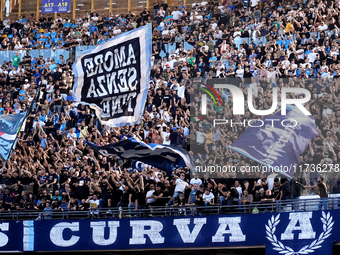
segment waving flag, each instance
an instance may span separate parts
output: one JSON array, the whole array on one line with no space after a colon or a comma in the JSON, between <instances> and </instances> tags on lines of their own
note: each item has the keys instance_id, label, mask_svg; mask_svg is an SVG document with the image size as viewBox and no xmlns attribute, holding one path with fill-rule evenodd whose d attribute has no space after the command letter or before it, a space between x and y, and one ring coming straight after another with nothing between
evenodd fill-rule
<instances>
[{"instance_id":1,"label":"waving flag","mask_svg":"<svg viewBox=\"0 0 340 255\"><path fill-rule=\"evenodd\" d=\"M95 110L98 117L102 124L115 127L140 123L143 113L149 87L149 79L151 63L151 24L150 24L117 36L104 44L98 46L93 50L86 51L78 58L73 67L75 75L75 84L73 90L73 94L76 102L80 102L88 105Z\"/></svg>"},{"instance_id":2,"label":"waving flag","mask_svg":"<svg viewBox=\"0 0 340 255\"><path fill-rule=\"evenodd\" d=\"M88 142L87 143L95 152L104 156L118 156L124 159L138 160L139 161L169 172L172 172L174 168L182 167L186 167L192 170L194 169L193 165L193 161L191 157L187 151L181 148L168 145L154 144L147 144L139 139L137 138L128 138L130 139L123 140L116 143L107 145L105 146L101 146Z\"/></svg>"},{"instance_id":3,"label":"waving flag","mask_svg":"<svg viewBox=\"0 0 340 255\"><path fill-rule=\"evenodd\" d=\"M304 151L312 139L318 135L318 132L315 124L312 119L304 115L297 108L292 108L287 113L287 115L282 115L279 113L263 119L253 124L252 127L248 127L240 136L229 148L246 156L251 159L264 165L270 167L275 171L279 172L284 175L291 178L296 168L293 168L301 162L299 157Z\"/></svg>"},{"instance_id":4,"label":"waving flag","mask_svg":"<svg viewBox=\"0 0 340 255\"><path fill-rule=\"evenodd\" d=\"M24 112L17 114L1 115L0 118L0 157L5 163L11 155L12 148L14 147L17 135L26 116L26 112Z\"/></svg>"}]
</instances>

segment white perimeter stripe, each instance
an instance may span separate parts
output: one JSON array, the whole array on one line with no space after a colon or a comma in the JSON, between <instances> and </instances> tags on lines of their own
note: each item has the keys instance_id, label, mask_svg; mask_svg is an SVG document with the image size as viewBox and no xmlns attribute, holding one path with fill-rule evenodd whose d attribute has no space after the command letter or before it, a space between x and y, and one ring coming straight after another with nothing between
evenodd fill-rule
<instances>
[{"instance_id":1,"label":"white perimeter stripe","mask_svg":"<svg viewBox=\"0 0 340 255\"><path fill-rule=\"evenodd\" d=\"M24 225L23 234L23 251L34 251L34 221L23 221L23 227Z\"/></svg>"}]
</instances>

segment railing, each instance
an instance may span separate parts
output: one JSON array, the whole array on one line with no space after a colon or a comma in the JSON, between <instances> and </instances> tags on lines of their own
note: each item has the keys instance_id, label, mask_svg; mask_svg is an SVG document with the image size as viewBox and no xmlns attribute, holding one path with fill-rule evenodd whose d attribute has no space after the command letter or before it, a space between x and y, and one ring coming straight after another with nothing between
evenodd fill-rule
<instances>
[{"instance_id":1,"label":"railing","mask_svg":"<svg viewBox=\"0 0 340 255\"><path fill-rule=\"evenodd\" d=\"M65 60L71 57L77 59L85 51L94 49L97 45L92 46L78 46L69 50L61 49L52 50L48 49L36 50L29 50L31 57L37 57L37 59L40 55L44 56L44 59L48 58L46 57L55 58L56 61L59 55L63 55ZM3 61L10 62L15 55L17 51L13 50L0 50L0 62L1 64ZM172 50L176 50L176 43L170 44L163 44L164 46L159 54L163 58L171 53ZM248 44L250 44L252 38L248 37L244 38L238 37L233 39L235 44L239 48L242 43L245 39ZM183 42L184 49L187 51L193 49L193 46L187 42ZM22 59L26 54L26 50L19 50L19 55ZM320 38L320 32L312 32L311 35L314 34L316 35L316 38ZM266 37L261 37L262 43L266 43L267 41ZM259 38L255 38L254 42L256 45L259 41ZM70 54L70 51L75 51L75 54ZM330 37L333 33L333 31L330 31ZM295 34L292 38L295 39ZM287 36L284 37L287 38ZM216 42L216 40L213 41Z\"/></svg>"},{"instance_id":2,"label":"railing","mask_svg":"<svg viewBox=\"0 0 340 255\"><path fill-rule=\"evenodd\" d=\"M69 50L61 49L52 50L48 49L44 49L40 50L29 50L30 55L32 56L32 61L34 57L39 58L39 56L43 56L45 61L49 56L51 60L53 57L57 63L58 59L59 61L59 55L63 55L66 60L70 57L70 53ZM15 56L16 52L19 52L19 56L22 60L25 55L26 57L26 50L21 50L17 51L11 50L0 50L0 61L1 65L4 61L8 62L13 60L11 59Z\"/></svg>"},{"instance_id":3,"label":"railing","mask_svg":"<svg viewBox=\"0 0 340 255\"><path fill-rule=\"evenodd\" d=\"M134 208L105 208L83 211L74 211L70 210L66 211L52 211L52 219L71 219L96 218L100 219L117 218L127 218L136 217L138 218L147 217L182 216L216 214L238 214L261 213L267 213L285 211L285 212L296 211L312 211L319 210L320 205L324 210L326 205L328 210L336 209L340 208L340 197L332 197L324 200L320 199L302 199L286 200L271 202L255 202L244 205L223 205L201 206L194 206L188 205L179 207L179 206L156 206L145 209L134 210ZM43 215L44 211L13 211L11 212L4 212L0 213L0 220L47 220Z\"/></svg>"}]
</instances>

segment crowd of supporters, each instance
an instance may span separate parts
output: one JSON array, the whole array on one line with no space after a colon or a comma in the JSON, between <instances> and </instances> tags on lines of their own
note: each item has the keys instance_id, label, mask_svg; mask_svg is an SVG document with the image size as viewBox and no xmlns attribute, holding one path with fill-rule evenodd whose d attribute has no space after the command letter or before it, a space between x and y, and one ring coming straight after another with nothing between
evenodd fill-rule
<instances>
[{"instance_id":1,"label":"crowd of supporters","mask_svg":"<svg viewBox=\"0 0 340 255\"><path fill-rule=\"evenodd\" d=\"M34 15L16 20L4 19L0 38L1 50L27 50L22 60L18 54L0 66L0 114L11 114L23 112L30 108L35 96L39 92L38 101L22 127L14 154L6 165L2 162L2 172L0 178L0 211L45 210L45 215L48 219L54 210L91 210L101 207L129 208L134 211L151 206L174 206L191 205L206 206L214 204L231 205L280 200L300 196L300 190L292 183L273 174L269 176L259 173L254 176L248 176L244 173L239 176L218 174L215 179L208 175L191 177L189 169L174 169L173 173L168 173L147 165L138 170L133 163L113 157L105 157L96 154L86 145L86 140L101 145L115 142L135 136L146 142L177 146L189 149L190 142L204 151L195 158L200 165L219 163L238 166L256 163L227 149L245 128L239 127L212 128L209 118L220 117L232 118L232 99L227 95L222 99L225 104L209 108L207 118L192 121L190 110L196 111L200 106L199 101L190 102L190 95L198 91L198 82L207 82L216 78L239 78L237 85L241 87L253 86L257 97L254 103L261 109L268 109L271 104L270 92L275 78L289 78L294 81L293 85L308 88L312 93L313 97L308 106L320 130L320 135L312 141L303 157L303 163L337 163L340 151L340 130L338 126L340 116L338 83L339 73L339 3L334 1L296 1L284 4L280 1L266 2L260 7L258 1L250 1L245 4L241 1L207 2L203 0L190 6L169 7L165 2L154 2L153 11L146 9L139 14L113 15L105 13L87 12L73 21L67 16L53 19L51 15L42 16L37 21ZM74 79L72 67L74 59L65 59L61 54L57 60L43 57L32 58L28 51L32 49L70 49L80 45L96 45L104 43L116 35L133 29L151 22L153 26L152 66L149 92L142 123L138 125L113 128L102 126L90 108L74 101L72 90ZM328 192L338 192L338 175L332 177ZM306 175L303 183L309 185L317 178ZM167 44L176 45L176 49L167 53ZM240 120L254 118L248 111ZM278 80L277 87L285 86L282 80ZM245 38L241 44L236 43L238 37ZM306 78L321 78L322 80L306 81ZM191 45L190 49L184 49L184 43ZM248 84L242 78L251 80Z\"/></svg>"}]
</instances>

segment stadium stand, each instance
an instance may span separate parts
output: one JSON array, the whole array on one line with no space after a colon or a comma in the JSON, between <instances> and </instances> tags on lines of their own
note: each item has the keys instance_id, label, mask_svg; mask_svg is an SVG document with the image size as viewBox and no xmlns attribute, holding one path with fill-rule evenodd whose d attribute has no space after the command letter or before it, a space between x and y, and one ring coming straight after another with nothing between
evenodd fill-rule
<instances>
[{"instance_id":1,"label":"stadium stand","mask_svg":"<svg viewBox=\"0 0 340 255\"><path fill-rule=\"evenodd\" d=\"M103 145L136 136L145 142L173 145L189 150L189 140L204 148L205 154L195 159L202 165L219 160L216 156L223 152L232 165L253 164L250 160L225 149L226 144L233 142L242 129L221 130L197 123L190 127L190 94L197 89L195 82L207 82L212 78L248 78L258 85L258 95L265 95L271 89L272 79L286 78L303 81L308 78L321 78L324 84L317 80L301 84L312 92L313 98L309 107L320 129L320 135L312 141L308 149L302 156L302 164L338 164L340 155L339 102L339 42L339 4L335 1L295 1L288 4L281 1L238 1L208 2L204 0L190 5L168 5L164 1L155 4L153 9L134 10L124 14L108 14L104 1L98 1L98 8L106 11L85 11L92 9L88 2L84 3L84 10L74 21L67 16L40 15L38 20L35 15L21 16L18 20L6 18L1 23L0 46L0 114L11 114L25 111L31 104L35 95L39 92L39 100L19 134L18 144L12 157L6 166L2 163L2 173L0 177L0 218L16 217L22 212L32 213L32 217L50 219L53 214L64 217L66 212L75 212L72 217L137 216L161 214L188 214L232 212L237 213L260 211L263 204L272 203L266 211L296 209L290 199L309 194L293 181L277 175L258 175L256 179L228 177L210 178L207 174L203 178L191 177L189 169L174 169L173 173L168 173L147 165L137 166L123 160L94 154L84 140ZM91 108L73 102L72 90L74 79L72 65L82 51L106 42L116 35L151 22L153 24L153 52L150 89L143 119L140 125L111 128L101 125ZM339 193L339 177L337 172L325 180L326 193ZM310 170L298 179L302 184L312 186L316 183L318 176ZM189 133L192 128L204 134L200 137ZM271 101L258 104L260 108L270 105Z\"/></svg>"}]
</instances>

